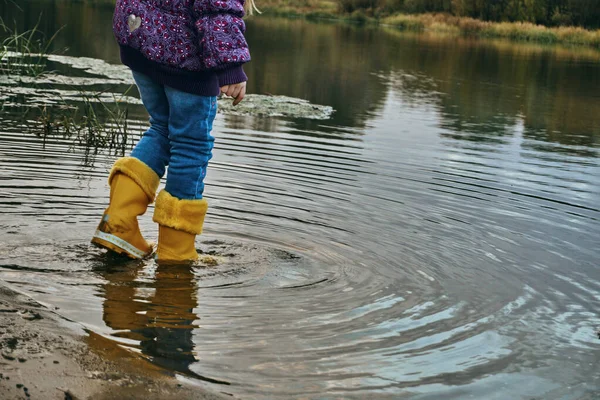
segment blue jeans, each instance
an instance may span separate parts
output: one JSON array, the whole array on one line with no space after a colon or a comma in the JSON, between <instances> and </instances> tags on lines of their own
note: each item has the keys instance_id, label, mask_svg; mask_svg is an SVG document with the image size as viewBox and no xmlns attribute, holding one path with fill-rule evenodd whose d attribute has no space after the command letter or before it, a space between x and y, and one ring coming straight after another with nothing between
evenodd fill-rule
<instances>
[{"instance_id":1,"label":"blue jeans","mask_svg":"<svg viewBox=\"0 0 600 400\"><path fill-rule=\"evenodd\" d=\"M213 123L217 110L217 97L200 96L180 91L154 82L147 76L134 71L133 75L141 96L142 101L150 116L150 127L132 151L131 156L140 160L150 167L159 177L163 178L167 166L166 192L179 199L201 199L204 188L204 180L209 161L212 157L214 138L211 134Z\"/></svg>"}]
</instances>

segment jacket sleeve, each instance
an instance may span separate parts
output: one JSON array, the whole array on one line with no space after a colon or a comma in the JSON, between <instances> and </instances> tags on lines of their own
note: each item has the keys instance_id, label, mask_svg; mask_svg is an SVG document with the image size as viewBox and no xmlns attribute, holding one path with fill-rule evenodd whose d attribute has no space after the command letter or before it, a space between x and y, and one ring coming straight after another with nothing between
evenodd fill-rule
<instances>
[{"instance_id":1,"label":"jacket sleeve","mask_svg":"<svg viewBox=\"0 0 600 400\"><path fill-rule=\"evenodd\" d=\"M248 80L241 65L251 60L248 45L244 35L246 27L242 18L245 14L244 9L244 0L194 0L194 11L197 18L195 25L197 31L203 67L208 70L216 70L220 86L238 83Z\"/></svg>"}]
</instances>

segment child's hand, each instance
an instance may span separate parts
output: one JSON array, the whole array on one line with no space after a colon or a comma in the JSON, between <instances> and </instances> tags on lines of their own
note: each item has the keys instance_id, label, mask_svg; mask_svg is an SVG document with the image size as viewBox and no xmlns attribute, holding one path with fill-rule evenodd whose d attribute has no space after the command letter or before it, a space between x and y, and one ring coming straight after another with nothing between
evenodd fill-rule
<instances>
[{"instance_id":1,"label":"child's hand","mask_svg":"<svg viewBox=\"0 0 600 400\"><path fill-rule=\"evenodd\" d=\"M241 83L230 85L226 85L221 88L221 93L234 98L233 106L238 104L242 101L245 96L246 92L246 82L241 82Z\"/></svg>"}]
</instances>

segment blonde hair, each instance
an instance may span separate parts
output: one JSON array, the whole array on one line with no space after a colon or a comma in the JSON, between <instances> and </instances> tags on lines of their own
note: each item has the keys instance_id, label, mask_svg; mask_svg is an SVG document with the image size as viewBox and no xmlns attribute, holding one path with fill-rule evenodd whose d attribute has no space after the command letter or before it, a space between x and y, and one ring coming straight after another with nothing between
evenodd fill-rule
<instances>
[{"instance_id":1,"label":"blonde hair","mask_svg":"<svg viewBox=\"0 0 600 400\"><path fill-rule=\"evenodd\" d=\"M247 14L249 15L253 15L255 11L260 14L261 12L257 7L254 0L246 0L245 3L245 9Z\"/></svg>"}]
</instances>

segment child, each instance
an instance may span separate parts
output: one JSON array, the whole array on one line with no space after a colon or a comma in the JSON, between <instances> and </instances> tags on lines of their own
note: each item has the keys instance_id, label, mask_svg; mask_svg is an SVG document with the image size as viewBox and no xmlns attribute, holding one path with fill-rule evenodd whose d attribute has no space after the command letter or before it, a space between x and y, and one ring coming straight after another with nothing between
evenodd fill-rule
<instances>
[{"instance_id":1,"label":"child","mask_svg":"<svg viewBox=\"0 0 600 400\"><path fill-rule=\"evenodd\" d=\"M190 261L199 258L195 249L195 236L201 233L207 206L206 200L202 198L207 165L211 157L214 139L210 134L217 107L217 95L221 92L234 98L234 105L240 102L245 96L247 78L241 65L251 59L244 36L245 25L242 19L245 13L244 0L117 0L113 23L113 29L120 48L122 62L131 68L143 102L150 116L150 127L128 157L117 160L109 174L110 203L92 239L92 243L136 259L150 255L153 249L140 234L137 217L144 214L149 204L154 201L159 182L168 165L166 187L157 195L153 221L159 224L159 236L156 256L159 261ZM251 12L254 5L252 0L248 0L247 8Z\"/></svg>"}]
</instances>

